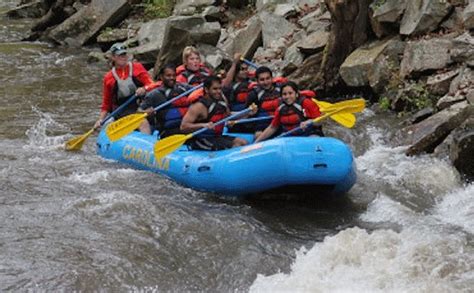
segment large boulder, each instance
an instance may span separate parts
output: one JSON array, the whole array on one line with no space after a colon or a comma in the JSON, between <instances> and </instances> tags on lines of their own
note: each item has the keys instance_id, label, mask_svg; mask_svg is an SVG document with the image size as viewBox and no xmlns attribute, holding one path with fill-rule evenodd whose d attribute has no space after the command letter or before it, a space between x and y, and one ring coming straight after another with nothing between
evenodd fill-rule
<instances>
[{"instance_id":1,"label":"large boulder","mask_svg":"<svg viewBox=\"0 0 474 293\"><path fill-rule=\"evenodd\" d=\"M449 153L449 157L452 163L460 173L472 181L474 177L474 117L470 117L459 127L453 131L452 135L453 139L451 144Z\"/></svg>"},{"instance_id":2,"label":"large boulder","mask_svg":"<svg viewBox=\"0 0 474 293\"><path fill-rule=\"evenodd\" d=\"M296 45L300 52L306 55L312 55L320 51L322 51L327 44L328 42L330 33L326 31L320 30L312 33L302 40L297 42Z\"/></svg>"},{"instance_id":3,"label":"large boulder","mask_svg":"<svg viewBox=\"0 0 474 293\"><path fill-rule=\"evenodd\" d=\"M223 36L219 41L217 47L225 51L231 56L236 52L242 53L244 57L250 58L254 54L256 50L262 43L262 23L257 14L244 22L241 22L242 26L241 28L229 31L227 35Z\"/></svg>"},{"instance_id":4,"label":"large boulder","mask_svg":"<svg viewBox=\"0 0 474 293\"><path fill-rule=\"evenodd\" d=\"M131 49L130 51L144 66L149 67L153 67L156 61L158 55L163 45L164 38L167 19L156 19L143 24L138 32L137 37L139 46Z\"/></svg>"},{"instance_id":5,"label":"large boulder","mask_svg":"<svg viewBox=\"0 0 474 293\"><path fill-rule=\"evenodd\" d=\"M18 6L6 12L7 16L11 18L38 18L46 14L46 9L45 5L43 5L42 1L35 1L21 5Z\"/></svg>"},{"instance_id":6,"label":"large boulder","mask_svg":"<svg viewBox=\"0 0 474 293\"><path fill-rule=\"evenodd\" d=\"M207 44L215 46L220 38L221 30L220 24L216 22L208 23L203 16L177 16L175 17L170 17L167 22L164 34L163 45L157 58L154 69L154 74L157 75L161 66L169 62L177 64L182 64L182 51L186 46L201 43Z\"/></svg>"},{"instance_id":7,"label":"large boulder","mask_svg":"<svg viewBox=\"0 0 474 293\"><path fill-rule=\"evenodd\" d=\"M426 84L428 88L429 92L435 95L440 96L447 94L449 91L450 86L453 79L459 74L459 70L455 69L450 71L437 74L428 77Z\"/></svg>"},{"instance_id":8,"label":"large boulder","mask_svg":"<svg viewBox=\"0 0 474 293\"><path fill-rule=\"evenodd\" d=\"M340 68L341 77L348 86L358 87L369 86L373 88L377 92L381 92L393 73L394 69L399 67L398 55L403 51L404 43L396 38L379 41L375 41L367 46L358 48L348 56Z\"/></svg>"},{"instance_id":9,"label":"large boulder","mask_svg":"<svg viewBox=\"0 0 474 293\"><path fill-rule=\"evenodd\" d=\"M400 73L402 77L410 76L413 73L419 73L428 70L433 70L442 69L448 66L452 61L450 54L450 51L453 46L452 41L447 39L431 39L429 40L421 40L408 42L405 48L401 65L401 69Z\"/></svg>"},{"instance_id":10,"label":"large boulder","mask_svg":"<svg viewBox=\"0 0 474 293\"><path fill-rule=\"evenodd\" d=\"M453 41L453 46L451 50L450 49L451 59L455 62L459 62L457 63L466 62L470 66L474 66L474 38L469 32L465 32L465 33L457 37Z\"/></svg>"},{"instance_id":11,"label":"large boulder","mask_svg":"<svg viewBox=\"0 0 474 293\"><path fill-rule=\"evenodd\" d=\"M271 42L279 39L280 38L285 38L293 34L293 33L296 28L296 26L288 21L283 17L275 15L265 11L259 13L260 21L264 24L262 27L262 34L263 44L264 48L268 48L271 46Z\"/></svg>"},{"instance_id":12,"label":"large boulder","mask_svg":"<svg viewBox=\"0 0 474 293\"><path fill-rule=\"evenodd\" d=\"M215 1L213 0L178 0L175 4L173 14L175 15L190 16L194 14L199 10L201 10L208 6L212 5Z\"/></svg>"},{"instance_id":13,"label":"large boulder","mask_svg":"<svg viewBox=\"0 0 474 293\"><path fill-rule=\"evenodd\" d=\"M448 108L416 124L407 127L399 131L396 135L401 145L408 145L410 146L406 152L407 155L414 155L426 152L431 153L444 139L451 131L462 124L469 116L474 114L474 107L465 102L455 104Z\"/></svg>"},{"instance_id":14,"label":"large boulder","mask_svg":"<svg viewBox=\"0 0 474 293\"><path fill-rule=\"evenodd\" d=\"M441 21L448 15L452 6L449 1L441 0L412 0L407 3L406 10L401 21L400 30L400 34L405 35L419 35L436 30Z\"/></svg>"},{"instance_id":15,"label":"large boulder","mask_svg":"<svg viewBox=\"0 0 474 293\"><path fill-rule=\"evenodd\" d=\"M474 1L470 0L469 5L464 9L463 16L464 27L467 29L473 29L474 27Z\"/></svg>"},{"instance_id":16,"label":"large boulder","mask_svg":"<svg viewBox=\"0 0 474 293\"><path fill-rule=\"evenodd\" d=\"M386 23L394 23L399 21L406 7L406 0L387 0L381 3L383 4L377 4L381 1L374 1L370 6L373 11L373 17L377 22Z\"/></svg>"},{"instance_id":17,"label":"large boulder","mask_svg":"<svg viewBox=\"0 0 474 293\"><path fill-rule=\"evenodd\" d=\"M298 83L302 88L317 87L319 86L316 84L319 72L320 72L321 64L323 56L323 51L307 58L296 70L288 76L289 79Z\"/></svg>"},{"instance_id":18,"label":"large boulder","mask_svg":"<svg viewBox=\"0 0 474 293\"><path fill-rule=\"evenodd\" d=\"M49 37L60 44L66 44L72 46L81 46L93 42L101 30L107 27L112 27L121 22L128 14L131 9L131 7L127 0L92 0L92 2L67 19L55 28L49 33Z\"/></svg>"}]
</instances>

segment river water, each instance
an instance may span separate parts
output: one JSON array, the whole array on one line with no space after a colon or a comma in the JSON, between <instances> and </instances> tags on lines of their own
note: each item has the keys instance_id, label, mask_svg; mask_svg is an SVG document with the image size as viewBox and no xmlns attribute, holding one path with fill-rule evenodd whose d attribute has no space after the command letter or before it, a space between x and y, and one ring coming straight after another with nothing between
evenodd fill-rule
<instances>
[{"instance_id":1,"label":"river water","mask_svg":"<svg viewBox=\"0 0 474 293\"><path fill-rule=\"evenodd\" d=\"M154 174L134 170L96 156L93 136L79 153L65 152L61 147L66 140L91 128L98 114L102 75L107 69L104 65L86 64L88 50L58 49L39 43L18 43L28 29L30 21L15 21L2 18L0 22L0 69L1 74L0 139L0 291L71 291L150 292L199 290L213 292L245 291L260 292L280 291L295 292L472 292L474 285L474 186L461 183L456 171L444 161L427 156L407 157L403 155L405 147L390 147L392 134L399 126L398 119L366 110L358 118L358 126L350 130L328 125L329 131L349 143L355 151L359 181L346 197L338 199L255 201L230 201L184 188ZM3 1L0 5L0 11L13 6L15 1Z\"/></svg>"}]
</instances>

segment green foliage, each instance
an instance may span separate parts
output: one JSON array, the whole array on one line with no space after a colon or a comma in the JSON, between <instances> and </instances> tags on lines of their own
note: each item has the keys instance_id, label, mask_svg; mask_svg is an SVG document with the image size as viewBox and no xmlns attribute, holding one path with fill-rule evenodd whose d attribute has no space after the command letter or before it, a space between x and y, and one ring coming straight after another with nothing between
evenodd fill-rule
<instances>
[{"instance_id":1,"label":"green foliage","mask_svg":"<svg viewBox=\"0 0 474 293\"><path fill-rule=\"evenodd\" d=\"M153 18L164 18L169 17L172 13L174 7L175 1L173 0L144 0L144 8L145 6L144 12L146 17Z\"/></svg>"},{"instance_id":2,"label":"green foliage","mask_svg":"<svg viewBox=\"0 0 474 293\"><path fill-rule=\"evenodd\" d=\"M386 0L376 0L372 2L371 5L370 5L373 10L374 10L381 7L384 3L385 5Z\"/></svg>"},{"instance_id":3,"label":"green foliage","mask_svg":"<svg viewBox=\"0 0 474 293\"><path fill-rule=\"evenodd\" d=\"M433 101L434 99L424 85L420 83L413 83L410 88L410 92L405 96L406 100L412 105L414 109L419 110L428 107L433 106Z\"/></svg>"},{"instance_id":4,"label":"green foliage","mask_svg":"<svg viewBox=\"0 0 474 293\"><path fill-rule=\"evenodd\" d=\"M379 105L381 109L385 110L389 110L391 105L391 102L389 98L387 97L383 97L379 99Z\"/></svg>"}]
</instances>

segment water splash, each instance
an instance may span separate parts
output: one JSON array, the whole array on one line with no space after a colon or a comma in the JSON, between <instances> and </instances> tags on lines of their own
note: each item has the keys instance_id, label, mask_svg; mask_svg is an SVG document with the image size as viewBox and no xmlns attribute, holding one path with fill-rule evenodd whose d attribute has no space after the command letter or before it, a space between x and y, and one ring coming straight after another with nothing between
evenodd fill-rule
<instances>
[{"instance_id":1,"label":"water splash","mask_svg":"<svg viewBox=\"0 0 474 293\"><path fill-rule=\"evenodd\" d=\"M63 132L67 130L65 126L55 121L49 113L44 113L39 110L35 107L32 107L33 112L39 115L40 118L37 123L27 130L26 133L29 143L24 147L29 148L54 149L63 148L65 140L67 139L66 135L53 136L49 136L48 133L50 131L61 131Z\"/></svg>"}]
</instances>

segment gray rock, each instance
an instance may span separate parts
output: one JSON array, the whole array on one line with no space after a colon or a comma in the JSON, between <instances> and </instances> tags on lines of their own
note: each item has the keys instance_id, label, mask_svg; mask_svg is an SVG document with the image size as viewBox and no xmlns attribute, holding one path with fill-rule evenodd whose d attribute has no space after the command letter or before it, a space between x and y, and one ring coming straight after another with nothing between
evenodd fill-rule
<instances>
[{"instance_id":1,"label":"gray rock","mask_svg":"<svg viewBox=\"0 0 474 293\"><path fill-rule=\"evenodd\" d=\"M18 6L6 12L7 16L11 18L38 18L46 14L46 12L41 2L42 1L33 1L33 2Z\"/></svg>"},{"instance_id":2,"label":"gray rock","mask_svg":"<svg viewBox=\"0 0 474 293\"><path fill-rule=\"evenodd\" d=\"M88 54L87 62L90 63L96 63L100 62L101 63L105 63L107 62L107 58L106 58L104 53L102 52L97 51L93 51Z\"/></svg>"},{"instance_id":3,"label":"gray rock","mask_svg":"<svg viewBox=\"0 0 474 293\"><path fill-rule=\"evenodd\" d=\"M470 180L474 179L474 117L470 117L459 127L454 130L452 134L452 141L450 145L449 152L449 158L453 164L459 172Z\"/></svg>"},{"instance_id":4,"label":"gray rock","mask_svg":"<svg viewBox=\"0 0 474 293\"><path fill-rule=\"evenodd\" d=\"M409 126L399 131L396 136L397 136L402 145L411 145L406 152L407 155L414 155L426 152L433 152L437 145L454 129L463 123L468 117L474 113L474 107L465 102L458 103L420 122L420 123Z\"/></svg>"},{"instance_id":5,"label":"gray rock","mask_svg":"<svg viewBox=\"0 0 474 293\"><path fill-rule=\"evenodd\" d=\"M296 82L303 88L314 87L317 80L321 65L323 53L321 52L307 58L292 74L288 76L289 79Z\"/></svg>"},{"instance_id":6,"label":"gray rock","mask_svg":"<svg viewBox=\"0 0 474 293\"><path fill-rule=\"evenodd\" d=\"M295 4L278 4L275 9L273 13L276 15L280 16L285 18L289 16L295 15L298 13L299 9Z\"/></svg>"},{"instance_id":7,"label":"gray rock","mask_svg":"<svg viewBox=\"0 0 474 293\"><path fill-rule=\"evenodd\" d=\"M411 123L414 124L418 123L425 119L429 117L434 114L434 109L430 107L427 107L415 113L410 120Z\"/></svg>"},{"instance_id":8,"label":"gray rock","mask_svg":"<svg viewBox=\"0 0 474 293\"><path fill-rule=\"evenodd\" d=\"M306 55L312 55L318 52L323 50L326 45L327 45L330 33L325 31L316 31L307 36L306 38L296 43L296 45L300 51L302 53Z\"/></svg>"},{"instance_id":9,"label":"gray rock","mask_svg":"<svg viewBox=\"0 0 474 293\"><path fill-rule=\"evenodd\" d=\"M214 46L207 44L197 44L197 48L201 54L203 58L203 61L207 64L212 68L217 68L222 65L225 60L226 63L230 63L232 62L232 58L224 51Z\"/></svg>"},{"instance_id":10,"label":"gray rock","mask_svg":"<svg viewBox=\"0 0 474 293\"><path fill-rule=\"evenodd\" d=\"M297 67L302 64L304 60L303 55L300 51L297 46L297 44L292 44L288 49L285 54L284 60L292 64Z\"/></svg>"},{"instance_id":11,"label":"gray rock","mask_svg":"<svg viewBox=\"0 0 474 293\"><path fill-rule=\"evenodd\" d=\"M469 5L464 9L463 16L464 27L467 29L473 29L474 27L474 1L470 1Z\"/></svg>"},{"instance_id":12,"label":"gray rock","mask_svg":"<svg viewBox=\"0 0 474 293\"><path fill-rule=\"evenodd\" d=\"M463 96L458 95L456 96L445 95L437 101L436 108L439 110L443 110L457 103L459 103L465 100L465 97Z\"/></svg>"},{"instance_id":13,"label":"gray rock","mask_svg":"<svg viewBox=\"0 0 474 293\"><path fill-rule=\"evenodd\" d=\"M255 4L258 11L265 9L275 8L276 4L282 4L288 2L284 0L256 0L256 4Z\"/></svg>"},{"instance_id":14,"label":"gray rock","mask_svg":"<svg viewBox=\"0 0 474 293\"><path fill-rule=\"evenodd\" d=\"M136 56L134 57L147 67L152 66L156 61L158 55L163 45L163 43L167 19L156 19L143 24L138 32L137 37L139 45L129 51Z\"/></svg>"},{"instance_id":15,"label":"gray rock","mask_svg":"<svg viewBox=\"0 0 474 293\"><path fill-rule=\"evenodd\" d=\"M207 44L215 46L220 38L221 28L218 22L209 23L201 16L193 16L189 17L185 16L175 16L168 19L165 30L163 44L156 62L154 72L157 73L162 65L171 62L179 65L182 62L181 57L182 51L186 46L199 43Z\"/></svg>"},{"instance_id":16,"label":"gray rock","mask_svg":"<svg viewBox=\"0 0 474 293\"><path fill-rule=\"evenodd\" d=\"M474 105L474 90L470 90L466 96L467 101L472 105Z\"/></svg>"},{"instance_id":17,"label":"gray rock","mask_svg":"<svg viewBox=\"0 0 474 293\"><path fill-rule=\"evenodd\" d=\"M262 45L262 24L257 14L246 21L243 28L233 31L229 32L227 36L219 40L217 47L223 50L232 57L237 52L241 53L248 58L252 56L255 52L258 46Z\"/></svg>"},{"instance_id":18,"label":"gray rock","mask_svg":"<svg viewBox=\"0 0 474 293\"><path fill-rule=\"evenodd\" d=\"M401 21L400 30L400 34L405 35L418 35L435 30L440 22L445 18L450 11L451 5L448 1L440 0L412 0L407 3L406 10Z\"/></svg>"},{"instance_id":19,"label":"gray rock","mask_svg":"<svg viewBox=\"0 0 474 293\"><path fill-rule=\"evenodd\" d=\"M432 39L430 40L423 40L408 42L405 48L401 65L401 76L404 77L408 76L416 72L422 72L426 70L441 69L447 67L452 61L450 55L450 51L453 45L452 41L443 39Z\"/></svg>"},{"instance_id":20,"label":"gray rock","mask_svg":"<svg viewBox=\"0 0 474 293\"><path fill-rule=\"evenodd\" d=\"M406 0L388 0L379 5L373 5L378 2L375 2L370 6L373 11L373 18L378 22L394 23L399 21L406 7Z\"/></svg>"},{"instance_id":21,"label":"gray rock","mask_svg":"<svg viewBox=\"0 0 474 293\"><path fill-rule=\"evenodd\" d=\"M293 34L294 30L297 29L295 25L287 21L285 18L263 11L259 15L261 22L266 25L262 25L262 32L263 46L266 48L270 47L270 43L274 40L276 40L282 37L287 37Z\"/></svg>"},{"instance_id":22,"label":"gray rock","mask_svg":"<svg viewBox=\"0 0 474 293\"><path fill-rule=\"evenodd\" d=\"M463 28L463 21L462 16L463 8L459 7L455 7L455 8L449 17L449 18L444 21L440 24L440 27L448 31L461 31Z\"/></svg>"},{"instance_id":23,"label":"gray rock","mask_svg":"<svg viewBox=\"0 0 474 293\"><path fill-rule=\"evenodd\" d=\"M199 9L203 9L207 6L213 5L214 1L215 0L178 0L175 5L174 8L173 14L176 15L185 16L189 16L195 14Z\"/></svg>"},{"instance_id":24,"label":"gray rock","mask_svg":"<svg viewBox=\"0 0 474 293\"><path fill-rule=\"evenodd\" d=\"M208 22L218 21L223 18L224 14L224 13L219 7L213 6L207 6L201 14Z\"/></svg>"},{"instance_id":25,"label":"gray rock","mask_svg":"<svg viewBox=\"0 0 474 293\"><path fill-rule=\"evenodd\" d=\"M129 33L128 29L125 29L117 28L115 29L102 31L97 38L97 43L101 44L102 43L106 43L106 44L110 43L121 42L127 39L129 34Z\"/></svg>"},{"instance_id":26,"label":"gray rock","mask_svg":"<svg viewBox=\"0 0 474 293\"><path fill-rule=\"evenodd\" d=\"M460 71L459 75L456 76L451 83L449 90L449 95L454 96L458 96L460 95L465 96L469 88L474 88L474 71L469 68L462 68Z\"/></svg>"},{"instance_id":27,"label":"gray rock","mask_svg":"<svg viewBox=\"0 0 474 293\"><path fill-rule=\"evenodd\" d=\"M131 9L130 4L125 0L93 0L90 4L79 11L67 19L55 28L49 33L49 37L60 44L66 44L71 46L80 45L84 45L93 42L101 30L107 27L112 27L121 22L127 15Z\"/></svg>"},{"instance_id":28,"label":"gray rock","mask_svg":"<svg viewBox=\"0 0 474 293\"><path fill-rule=\"evenodd\" d=\"M464 62L474 61L474 38L469 32L465 32L465 33L457 37L453 41L453 47L450 52L452 60L459 63Z\"/></svg>"},{"instance_id":29,"label":"gray rock","mask_svg":"<svg viewBox=\"0 0 474 293\"><path fill-rule=\"evenodd\" d=\"M349 55L341 66L339 71L343 80L347 85L357 87L369 85L374 88L383 88L383 86L389 78L389 70L392 62L398 66L398 62L395 55L397 55L395 51L388 49L396 45L394 44L400 41L394 39L387 40L372 42L366 46L357 49Z\"/></svg>"},{"instance_id":30,"label":"gray rock","mask_svg":"<svg viewBox=\"0 0 474 293\"><path fill-rule=\"evenodd\" d=\"M428 77L427 82L427 86L430 92L431 93L435 95L441 96L447 94L449 91L450 85L453 79L459 74L459 70L457 69L458 70L454 70L443 73L437 74L433 76Z\"/></svg>"}]
</instances>

